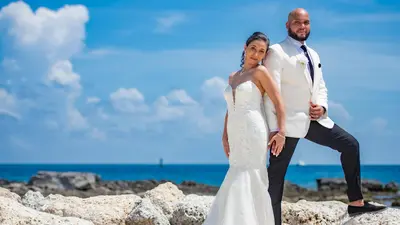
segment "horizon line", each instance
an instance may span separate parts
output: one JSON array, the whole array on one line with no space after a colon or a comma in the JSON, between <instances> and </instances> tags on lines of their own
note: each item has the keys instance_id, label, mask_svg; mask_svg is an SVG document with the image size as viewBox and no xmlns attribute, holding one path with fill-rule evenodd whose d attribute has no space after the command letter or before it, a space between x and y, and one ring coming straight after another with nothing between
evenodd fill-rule
<instances>
[{"instance_id":1,"label":"horizon line","mask_svg":"<svg viewBox=\"0 0 400 225\"><path fill-rule=\"evenodd\" d=\"M139 163L135 162L127 163L122 163L114 162L116 163L100 162L0 162L0 165L156 165L160 166L160 163ZM162 163L163 166L174 165L206 165L204 166L211 165L220 165L229 166L229 164L227 163L191 163L185 162L187 163ZM341 166L341 164L308 164L300 165L297 163L290 163L289 166ZM399 164L388 164L368 163L364 163L366 164L361 164L361 166L400 166L400 162Z\"/></svg>"}]
</instances>

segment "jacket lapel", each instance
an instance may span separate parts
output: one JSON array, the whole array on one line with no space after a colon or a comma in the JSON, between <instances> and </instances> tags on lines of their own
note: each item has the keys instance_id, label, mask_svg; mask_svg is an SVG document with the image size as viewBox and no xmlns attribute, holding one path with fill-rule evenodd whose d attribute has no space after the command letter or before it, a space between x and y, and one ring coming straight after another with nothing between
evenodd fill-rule
<instances>
[{"instance_id":1,"label":"jacket lapel","mask_svg":"<svg viewBox=\"0 0 400 225\"><path fill-rule=\"evenodd\" d=\"M288 47L289 50L290 48L290 54L288 55L294 55L296 58L296 68L298 67L299 69L297 70L302 70L298 72L301 73L305 76L310 90L312 92L313 87L311 78L308 72L307 66L308 61L305 55L300 52L302 50L298 50L296 46L290 41L289 37L287 37L285 41L285 43Z\"/></svg>"},{"instance_id":2,"label":"jacket lapel","mask_svg":"<svg viewBox=\"0 0 400 225\"><path fill-rule=\"evenodd\" d=\"M319 62L317 55L315 55L314 51L310 50L308 51L310 55L313 62L314 74L314 81L312 89L313 90L317 87L318 87L320 76L319 70L318 66ZM310 82L311 82L311 78L310 78ZM308 74L308 77L311 77L309 76Z\"/></svg>"},{"instance_id":3,"label":"jacket lapel","mask_svg":"<svg viewBox=\"0 0 400 225\"><path fill-rule=\"evenodd\" d=\"M312 91L312 81L308 71L308 60L305 55L301 54L297 49L296 47L292 45L292 49L293 49L296 56L297 62L297 64L300 64L299 69L300 67L301 72L305 77L307 81L310 91Z\"/></svg>"},{"instance_id":4,"label":"jacket lapel","mask_svg":"<svg viewBox=\"0 0 400 225\"><path fill-rule=\"evenodd\" d=\"M296 46L288 39L290 38L286 38L284 42L287 46L290 52L289 55L292 55L296 57L296 69L298 65L298 67L300 71L298 72L304 75L307 81L308 86L311 93L313 92L313 86L314 86L309 73L308 70L308 60L306 56L301 52L303 50L298 50ZM314 75L314 84L316 80L316 66L314 62L314 59L316 59L315 55L311 52L312 61L313 59Z\"/></svg>"}]
</instances>

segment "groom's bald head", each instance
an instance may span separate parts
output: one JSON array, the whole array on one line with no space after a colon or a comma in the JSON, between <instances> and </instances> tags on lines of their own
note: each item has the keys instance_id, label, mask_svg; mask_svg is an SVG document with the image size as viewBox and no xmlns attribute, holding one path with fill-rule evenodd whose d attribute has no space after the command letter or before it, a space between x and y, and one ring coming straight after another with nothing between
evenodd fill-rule
<instances>
[{"instance_id":1,"label":"groom's bald head","mask_svg":"<svg viewBox=\"0 0 400 225\"><path fill-rule=\"evenodd\" d=\"M303 8L297 8L293 10L288 14L288 22L293 20L302 16L306 16L309 17L308 12Z\"/></svg>"},{"instance_id":2,"label":"groom's bald head","mask_svg":"<svg viewBox=\"0 0 400 225\"><path fill-rule=\"evenodd\" d=\"M288 35L293 38L299 41L306 41L310 33L310 21L308 12L305 9L301 8L297 8L293 10L288 14L288 20L286 23L286 27L288 31Z\"/></svg>"}]
</instances>

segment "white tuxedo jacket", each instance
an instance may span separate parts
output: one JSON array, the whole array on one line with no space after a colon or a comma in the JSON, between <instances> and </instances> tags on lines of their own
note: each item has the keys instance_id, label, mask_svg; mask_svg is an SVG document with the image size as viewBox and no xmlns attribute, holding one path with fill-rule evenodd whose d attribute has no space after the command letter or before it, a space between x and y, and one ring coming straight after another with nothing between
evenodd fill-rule
<instances>
[{"instance_id":1,"label":"white tuxedo jacket","mask_svg":"<svg viewBox=\"0 0 400 225\"><path fill-rule=\"evenodd\" d=\"M321 65L319 56L316 52L307 46L308 52L312 59L314 70L314 82L313 84L308 71L307 58L288 37L283 41L277 44L271 46L264 64L275 81L280 91L286 111L286 136L290 137L301 138L305 137L307 133L311 122L309 116L310 100L315 104L321 105L326 108L326 112L321 118L317 120L321 125L330 129L334 126L334 122L328 117L328 95L326 86L323 78ZM278 130L276 113L274 105L268 95L264 95L264 106L266 113L266 119L270 131Z\"/></svg>"}]
</instances>

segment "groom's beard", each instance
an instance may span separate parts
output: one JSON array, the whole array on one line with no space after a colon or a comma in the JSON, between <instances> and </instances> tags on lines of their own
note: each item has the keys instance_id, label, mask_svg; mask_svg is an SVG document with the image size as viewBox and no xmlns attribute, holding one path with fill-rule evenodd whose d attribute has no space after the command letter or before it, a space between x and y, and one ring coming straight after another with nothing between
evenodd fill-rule
<instances>
[{"instance_id":1,"label":"groom's beard","mask_svg":"<svg viewBox=\"0 0 400 225\"><path fill-rule=\"evenodd\" d=\"M289 28L288 31L288 35L294 39L298 41L306 41L308 38L310 34L310 30L303 39L303 37L300 37Z\"/></svg>"}]
</instances>

